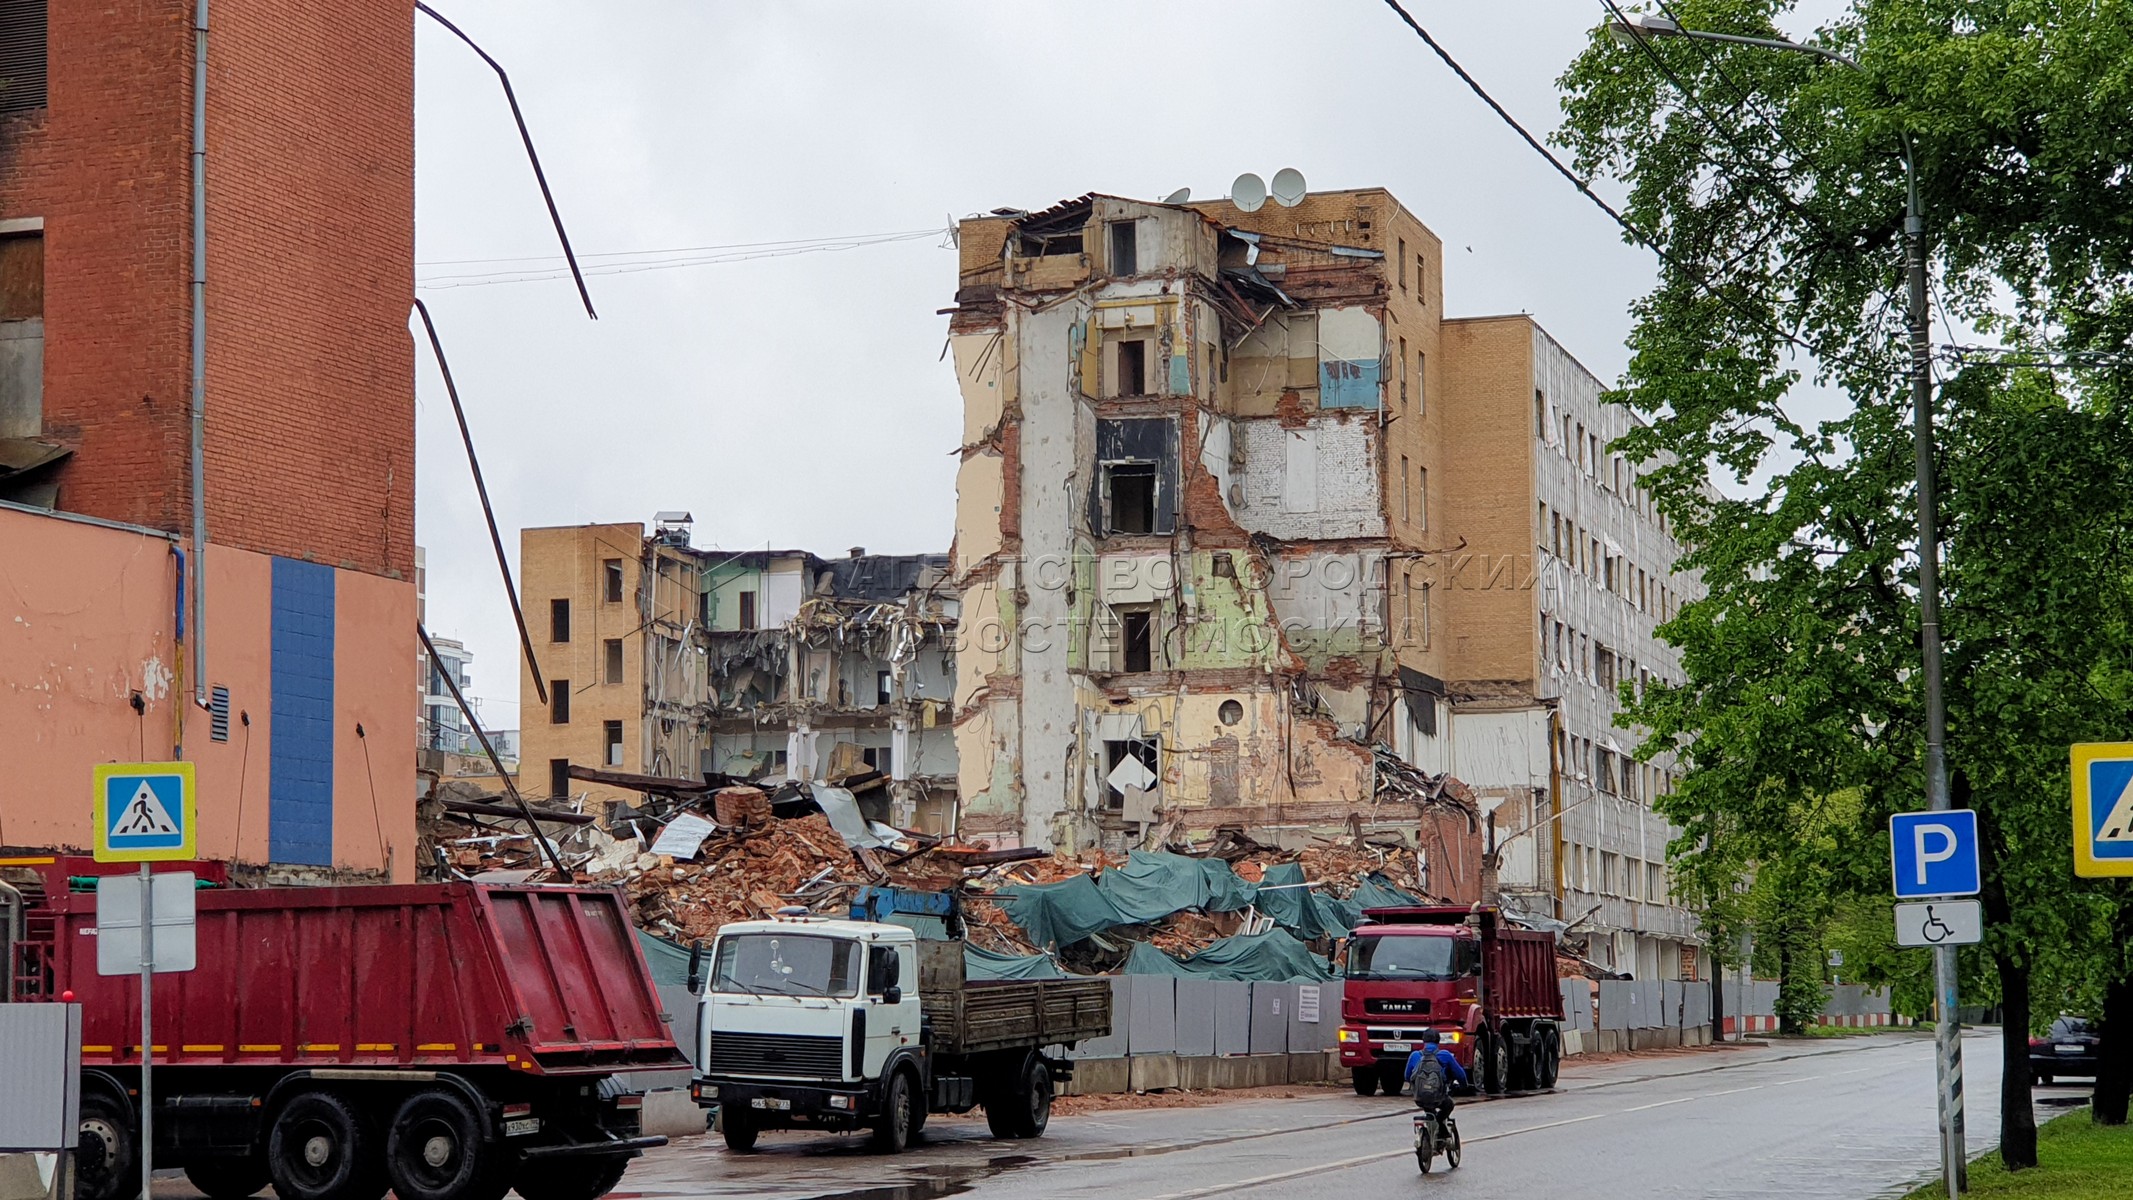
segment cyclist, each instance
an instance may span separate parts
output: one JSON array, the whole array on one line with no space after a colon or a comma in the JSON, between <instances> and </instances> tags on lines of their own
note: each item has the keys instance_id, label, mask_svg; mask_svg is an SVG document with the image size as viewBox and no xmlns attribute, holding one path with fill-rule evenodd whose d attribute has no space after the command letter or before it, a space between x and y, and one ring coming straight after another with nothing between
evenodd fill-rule
<instances>
[{"instance_id":1,"label":"cyclist","mask_svg":"<svg viewBox=\"0 0 2133 1200\"><path fill-rule=\"evenodd\" d=\"M1411 1052L1405 1070L1406 1077L1413 1086L1417 1107L1433 1109L1440 1118L1449 1118L1454 1108L1450 1085L1453 1081L1462 1087L1470 1086L1469 1077L1452 1053L1441 1046L1439 1033L1434 1029L1425 1029L1423 1033L1423 1046ZM1425 1062L1433 1063L1439 1070L1425 1071Z\"/></svg>"}]
</instances>

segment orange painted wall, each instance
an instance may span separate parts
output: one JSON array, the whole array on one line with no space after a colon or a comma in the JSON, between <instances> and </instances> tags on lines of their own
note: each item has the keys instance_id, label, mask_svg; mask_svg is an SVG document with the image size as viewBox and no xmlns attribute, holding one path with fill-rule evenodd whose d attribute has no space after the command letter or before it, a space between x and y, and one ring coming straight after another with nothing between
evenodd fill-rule
<instances>
[{"instance_id":1,"label":"orange painted wall","mask_svg":"<svg viewBox=\"0 0 2133 1200\"><path fill-rule=\"evenodd\" d=\"M271 743L271 556L209 545L208 682L230 689L230 740L211 741L209 714L190 703L190 676L182 676L175 629L177 564L171 540L156 533L99 526L0 507L0 780L0 848L87 850L90 840L90 776L96 763L184 758L198 763L200 856L262 864L269 846L268 760ZM415 732L414 584L345 570L337 572L335 618L334 866L345 870L377 871L387 859L378 852L381 830L395 880L413 879ZM146 710L137 716L128 700L139 690Z\"/></svg>"}]
</instances>

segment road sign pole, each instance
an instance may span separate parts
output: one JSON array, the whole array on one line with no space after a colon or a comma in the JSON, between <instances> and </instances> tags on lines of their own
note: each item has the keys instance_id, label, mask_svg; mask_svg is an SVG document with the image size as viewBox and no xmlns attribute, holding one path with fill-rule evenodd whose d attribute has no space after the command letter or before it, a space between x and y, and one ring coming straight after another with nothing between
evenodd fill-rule
<instances>
[{"instance_id":1,"label":"road sign pole","mask_svg":"<svg viewBox=\"0 0 2133 1200\"><path fill-rule=\"evenodd\" d=\"M143 861L140 865L141 893L141 962L140 981L141 1003L140 1142L141 1200L152 1198L153 1150L153 1097L151 1078L153 1050L152 1007L154 964L154 933L151 864Z\"/></svg>"},{"instance_id":2,"label":"road sign pole","mask_svg":"<svg viewBox=\"0 0 2133 1200\"><path fill-rule=\"evenodd\" d=\"M1967 1164L1963 1111L1962 1057L1957 1013L1958 995L1956 946L1944 945L1934 948L1936 991L1940 999L1940 1017L1936 1040L1936 1065L1941 1117L1944 1172L1950 1200L1955 1200L1959 1192L1967 1189Z\"/></svg>"}]
</instances>

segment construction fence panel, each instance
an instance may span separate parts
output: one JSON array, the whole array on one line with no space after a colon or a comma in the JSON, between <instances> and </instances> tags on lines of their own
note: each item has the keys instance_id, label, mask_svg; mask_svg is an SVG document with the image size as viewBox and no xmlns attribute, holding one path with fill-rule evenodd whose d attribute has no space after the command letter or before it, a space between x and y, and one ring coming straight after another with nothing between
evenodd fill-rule
<instances>
[{"instance_id":1,"label":"construction fence panel","mask_svg":"<svg viewBox=\"0 0 2133 1200\"><path fill-rule=\"evenodd\" d=\"M1338 980L1324 983L1283 985L1291 988L1290 1017L1288 1036L1288 1052L1298 1053L1322 1050L1337 1045L1336 1034L1340 1021L1341 984Z\"/></svg>"},{"instance_id":2,"label":"construction fence panel","mask_svg":"<svg viewBox=\"0 0 2133 1200\"><path fill-rule=\"evenodd\" d=\"M670 1028L672 1035L686 1057L695 1065L699 1053L698 1032L700 1014L697 998L685 985L659 984L655 990L665 1010L672 1018Z\"/></svg>"},{"instance_id":3,"label":"construction fence panel","mask_svg":"<svg viewBox=\"0 0 2133 1200\"><path fill-rule=\"evenodd\" d=\"M1582 1031L1592 1031L1595 1027L1590 981L1582 978L1560 980L1564 1017L1564 1027L1569 1030Z\"/></svg>"},{"instance_id":4,"label":"construction fence panel","mask_svg":"<svg viewBox=\"0 0 2133 1200\"><path fill-rule=\"evenodd\" d=\"M1215 1031L1215 1054L1219 1056L1245 1055L1252 1052L1253 984L1239 981L1214 981Z\"/></svg>"},{"instance_id":5,"label":"construction fence panel","mask_svg":"<svg viewBox=\"0 0 2133 1200\"><path fill-rule=\"evenodd\" d=\"M1754 982L1754 1011L1757 1015L1775 1016L1780 985L1775 981L1763 981L1759 980Z\"/></svg>"},{"instance_id":6,"label":"construction fence panel","mask_svg":"<svg viewBox=\"0 0 2133 1200\"><path fill-rule=\"evenodd\" d=\"M1176 1054L1177 1039L1176 979L1171 976L1134 976L1130 996L1126 1054L1131 1055Z\"/></svg>"},{"instance_id":7,"label":"construction fence panel","mask_svg":"<svg viewBox=\"0 0 2133 1200\"><path fill-rule=\"evenodd\" d=\"M1658 981L1660 1004L1658 1027L1679 1029L1683 1027L1686 990L1682 981Z\"/></svg>"},{"instance_id":8,"label":"construction fence panel","mask_svg":"<svg viewBox=\"0 0 2133 1200\"><path fill-rule=\"evenodd\" d=\"M1068 1057L1075 1059L1099 1059L1124 1057L1128 1052L1128 1032L1131 1020L1133 990L1136 983L1152 978L1145 976L1109 976L1113 996L1113 1024L1111 1034L1107 1037L1087 1040L1068 1051Z\"/></svg>"},{"instance_id":9,"label":"construction fence panel","mask_svg":"<svg viewBox=\"0 0 2133 1200\"><path fill-rule=\"evenodd\" d=\"M1684 1030L1708 1026L1712 1020L1712 996L1711 985L1707 982L1692 981L1685 983L1681 1021Z\"/></svg>"},{"instance_id":10,"label":"construction fence panel","mask_svg":"<svg viewBox=\"0 0 2133 1200\"><path fill-rule=\"evenodd\" d=\"M1285 1054L1289 1047L1289 1023L1294 1003L1294 984L1255 982L1249 985L1251 992L1251 1017L1249 1041L1250 1054Z\"/></svg>"},{"instance_id":11,"label":"construction fence panel","mask_svg":"<svg viewBox=\"0 0 2133 1200\"><path fill-rule=\"evenodd\" d=\"M1599 982L1598 1028L1604 1030L1623 1031L1637 1026L1637 986L1633 981L1604 980Z\"/></svg>"},{"instance_id":12,"label":"construction fence panel","mask_svg":"<svg viewBox=\"0 0 2133 1200\"><path fill-rule=\"evenodd\" d=\"M1175 981L1176 1009L1176 1054L1187 1056L1213 1056L1216 1052L1216 1011L1217 981L1206 979L1180 978Z\"/></svg>"}]
</instances>

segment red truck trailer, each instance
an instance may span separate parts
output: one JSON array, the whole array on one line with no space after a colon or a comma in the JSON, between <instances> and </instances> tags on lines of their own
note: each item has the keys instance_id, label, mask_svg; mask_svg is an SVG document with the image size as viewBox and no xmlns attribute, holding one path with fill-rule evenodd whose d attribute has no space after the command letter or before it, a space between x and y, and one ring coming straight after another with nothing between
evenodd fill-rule
<instances>
[{"instance_id":1,"label":"red truck trailer","mask_svg":"<svg viewBox=\"0 0 2133 1200\"><path fill-rule=\"evenodd\" d=\"M573 887L452 884L231 888L217 863L157 865L197 872L197 969L158 976L154 990L153 1102L156 1164L180 1167L213 1200L250 1196L271 1181L281 1200L380 1200L389 1185L401 1200L498 1200L514 1186L526 1200L593 1200L617 1184L628 1160L666 1139L642 1136L641 1095L622 1085L621 1072L685 1069L618 892ZM78 1193L87 1200L129 1200L138 1194L139 978L97 974L94 875L132 869L59 858L0 863L16 934L4 998L15 1003L72 999L83 1006L83 1048Z\"/></svg>"},{"instance_id":2,"label":"red truck trailer","mask_svg":"<svg viewBox=\"0 0 2133 1200\"><path fill-rule=\"evenodd\" d=\"M1342 1027L1338 1034L1342 1065L1350 1069L1357 1094L1370 1095L1382 1086L1389 1095L1399 1091L1406 1059L1432 1028L1480 1087L1491 1093L1553 1087L1560 1062L1562 1009L1552 934L1507 927L1496 908L1448 906L1370 908L1342 951Z\"/></svg>"}]
</instances>

